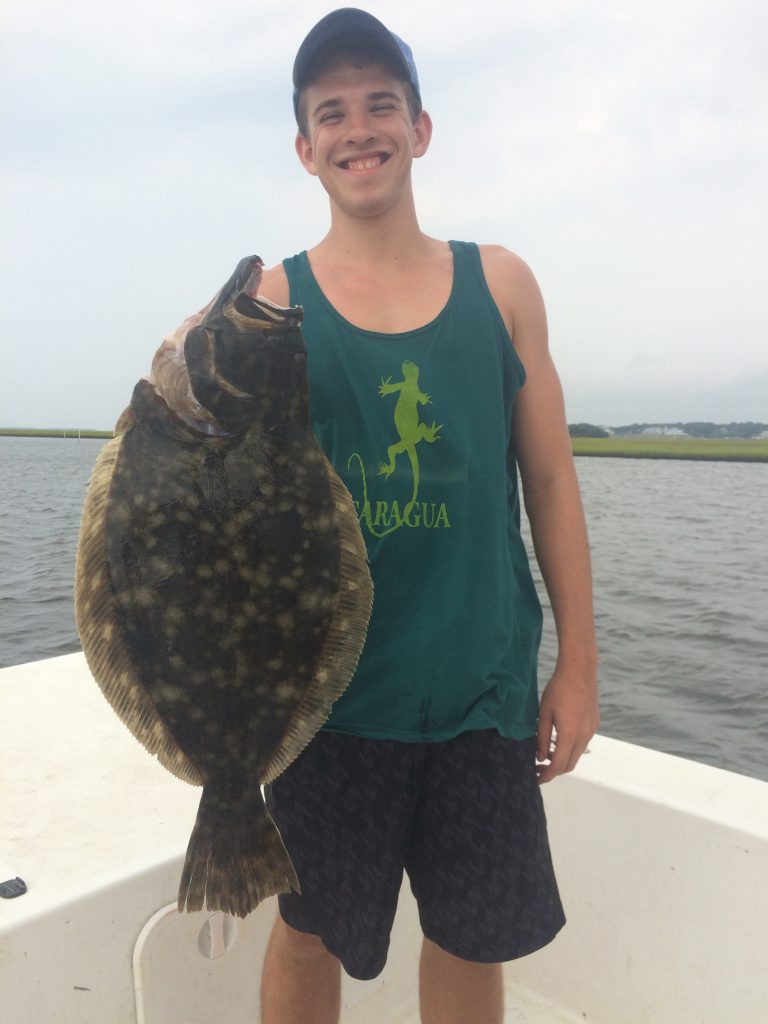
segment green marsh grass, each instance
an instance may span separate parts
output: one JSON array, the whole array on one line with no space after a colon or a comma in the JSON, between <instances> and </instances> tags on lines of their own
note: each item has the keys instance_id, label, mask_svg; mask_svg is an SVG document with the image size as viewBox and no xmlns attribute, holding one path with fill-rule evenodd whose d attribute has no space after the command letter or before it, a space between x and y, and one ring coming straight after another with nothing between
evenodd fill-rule
<instances>
[{"instance_id":1,"label":"green marsh grass","mask_svg":"<svg viewBox=\"0 0 768 1024\"><path fill-rule=\"evenodd\" d=\"M44 428L24 428L0 427L0 436L22 437L75 438L99 438L108 439L114 436L113 431L104 431L89 429L68 428L64 429Z\"/></svg>"},{"instance_id":2,"label":"green marsh grass","mask_svg":"<svg viewBox=\"0 0 768 1024\"><path fill-rule=\"evenodd\" d=\"M607 438L572 438L573 453L577 456L726 461L755 462L768 462L768 439L707 439L654 436L614 436ZM62 429L0 428L0 436L38 437L95 438L107 439L114 436L111 431L72 428Z\"/></svg>"},{"instance_id":3,"label":"green marsh grass","mask_svg":"<svg viewBox=\"0 0 768 1024\"><path fill-rule=\"evenodd\" d=\"M725 461L768 462L768 439L704 439L684 437L645 436L639 437L612 436L608 438L572 438L573 454L579 456Z\"/></svg>"}]
</instances>

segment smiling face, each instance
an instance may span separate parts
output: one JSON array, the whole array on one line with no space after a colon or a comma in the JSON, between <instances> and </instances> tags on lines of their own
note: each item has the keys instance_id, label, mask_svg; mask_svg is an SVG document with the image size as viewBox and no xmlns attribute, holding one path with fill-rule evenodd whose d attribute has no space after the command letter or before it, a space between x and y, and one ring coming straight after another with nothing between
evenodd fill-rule
<instances>
[{"instance_id":1,"label":"smiling face","mask_svg":"<svg viewBox=\"0 0 768 1024\"><path fill-rule=\"evenodd\" d=\"M355 58L339 58L329 65L304 91L301 99L307 133L297 135L296 148L302 164L309 173L318 176L335 206L353 216L374 216L401 202L412 203L410 172L412 160L426 152L431 136L431 122L424 110L413 120L409 105L406 85L381 64Z\"/></svg>"}]
</instances>

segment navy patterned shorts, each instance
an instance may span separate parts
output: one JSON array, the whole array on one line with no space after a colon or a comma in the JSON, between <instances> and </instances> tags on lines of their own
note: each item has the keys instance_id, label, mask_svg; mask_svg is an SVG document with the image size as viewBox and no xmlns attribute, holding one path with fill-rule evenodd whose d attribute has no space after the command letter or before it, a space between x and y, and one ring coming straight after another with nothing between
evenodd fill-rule
<instances>
[{"instance_id":1,"label":"navy patterned shorts","mask_svg":"<svg viewBox=\"0 0 768 1024\"><path fill-rule=\"evenodd\" d=\"M522 741L503 738L494 730L467 732L445 742L415 743L370 739L335 732L320 732L297 760L267 790L267 804L297 870L303 893L279 896L280 915L294 929L318 935L352 977L363 979L375 978L384 967L404 868L408 873L425 936L453 955L475 962L501 962L529 954L550 942L565 922L552 866L542 800L535 772L535 737Z\"/></svg>"}]
</instances>

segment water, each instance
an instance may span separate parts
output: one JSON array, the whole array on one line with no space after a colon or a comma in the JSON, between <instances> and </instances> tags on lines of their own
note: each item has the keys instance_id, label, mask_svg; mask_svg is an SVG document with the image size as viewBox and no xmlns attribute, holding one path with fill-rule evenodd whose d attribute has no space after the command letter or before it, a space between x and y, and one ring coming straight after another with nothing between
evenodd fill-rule
<instances>
[{"instance_id":1,"label":"water","mask_svg":"<svg viewBox=\"0 0 768 1024\"><path fill-rule=\"evenodd\" d=\"M765 512L768 495L768 464L581 458L576 463L589 525L594 577L596 622L600 651L601 733L768 780L768 634L764 623L768 600L768 547L765 535ZM554 630L549 616L542 648L542 681L554 663ZM546 592L537 577L543 604Z\"/></svg>"},{"instance_id":2,"label":"water","mask_svg":"<svg viewBox=\"0 0 768 1024\"><path fill-rule=\"evenodd\" d=\"M768 636L764 622L768 599L768 549L765 538L765 510L768 493L768 465L581 458L576 461L590 528L601 662L601 733L768 780ZM0 498L0 667L79 650L73 617L72 586L79 516L88 476L103 441L0 437L0 469L4 486ZM550 622L545 625L541 677L544 682L554 660L554 632ZM537 577L544 604L546 591Z\"/></svg>"},{"instance_id":3,"label":"water","mask_svg":"<svg viewBox=\"0 0 768 1024\"><path fill-rule=\"evenodd\" d=\"M0 610L0 667L68 653L80 649L74 622L73 596L74 561L81 508L89 474L104 440L51 438L0 438Z\"/></svg>"}]
</instances>

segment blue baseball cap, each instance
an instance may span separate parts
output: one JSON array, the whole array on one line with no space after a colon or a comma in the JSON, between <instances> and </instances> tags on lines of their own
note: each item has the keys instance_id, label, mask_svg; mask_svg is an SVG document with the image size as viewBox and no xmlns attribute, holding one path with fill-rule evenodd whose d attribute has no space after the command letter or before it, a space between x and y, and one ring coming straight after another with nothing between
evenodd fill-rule
<instances>
[{"instance_id":1,"label":"blue baseball cap","mask_svg":"<svg viewBox=\"0 0 768 1024\"><path fill-rule=\"evenodd\" d=\"M309 84L319 63L331 45L350 43L351 48L360 43L372 44L402 73L402 77L414 91L420 112L421 106L420 86L411 48L395 34L391 32L376 18L364 11L353 8L343 8L332 12L320 20L308 34L299 48L293 67L293 96L294 112L299 119L299 92Z\"/></svg>"}]
</instances>

